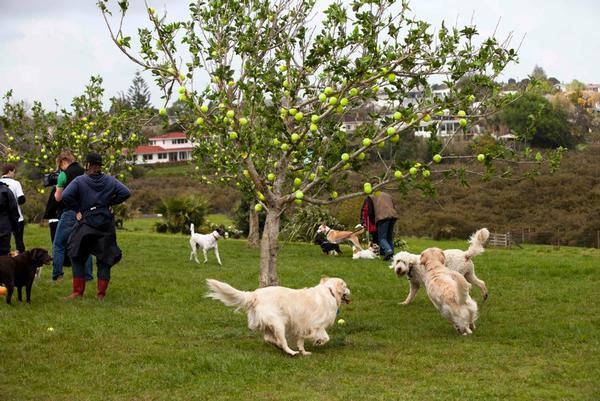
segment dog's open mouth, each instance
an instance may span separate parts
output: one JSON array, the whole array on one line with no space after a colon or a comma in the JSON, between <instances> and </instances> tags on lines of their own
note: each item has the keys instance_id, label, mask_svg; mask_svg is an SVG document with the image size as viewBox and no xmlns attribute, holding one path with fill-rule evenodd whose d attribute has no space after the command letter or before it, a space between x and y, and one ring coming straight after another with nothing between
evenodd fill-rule
<instances>
[{"instance_id":1,"label":"dog's open mouth","mask_svg":"<svg viewBox=\"0 0 600 401\"><path fill-rule=\"evenodd\" d=\"M341 299L343 303L349 304L351 301L349 294L344 294Z\"/></svg>"}]
</instances>

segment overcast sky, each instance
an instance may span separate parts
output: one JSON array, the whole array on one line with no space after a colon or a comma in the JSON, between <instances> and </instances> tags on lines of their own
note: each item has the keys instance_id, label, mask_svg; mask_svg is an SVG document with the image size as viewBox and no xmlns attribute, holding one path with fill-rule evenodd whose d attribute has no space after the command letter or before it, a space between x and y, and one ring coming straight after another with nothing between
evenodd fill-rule
<instances>
[{"instance_id":1,"label":"overcast sky","mask_svg":"<svg viewBox=\"0 0 600 401\"><path fill-rule=\"evenodd\" d=\"M0 94L12 88L16 99L41 100L47 109L53 109L55 98L60 106L68 106L73 98L81 93L90 76L98 74L103 77L107 98L127 90L137 69L136 65L126 58L110 40L105 24L94 0L0 0ZM468 23L472 17L481 33L487 35L491 34L501 18L497 37L502 38L511 32L515 35L511 46L517 47L524 36L524 41L519 51L520 63L509 67L503 78L524 79L537 64L543 67L548 75L565 82L577 79L587 83L600 83L600 0L411 0L412 14L437 26L443 19L452 26L456 21L461 26ZM171 20L187 16L188 0L147 1L161 13L166 9ZM131 10L126 27L133 37L137 27L148 25L143 0L130 0ZM161 105L160 95L148 72L145 77L152 91L152 101L155 106ZM330 0L317 2L329 4Z\"/></svg>"}]
</instances>

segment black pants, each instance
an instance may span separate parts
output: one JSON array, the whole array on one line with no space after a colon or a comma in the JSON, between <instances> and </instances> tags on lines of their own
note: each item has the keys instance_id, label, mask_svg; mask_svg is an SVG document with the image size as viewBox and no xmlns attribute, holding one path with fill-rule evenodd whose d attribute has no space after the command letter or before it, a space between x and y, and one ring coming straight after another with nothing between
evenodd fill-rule
<instances>
[{"instance_id":1,"label":"black pants","mask_svg":"<svg viewBox=\"0 0 600 401\"><path fill-rule=\"evenodd\" d=\"M4 233L0 233L0 256L6 255L9 254L10 248L10 243L11 235L10 231Z\"/></svg>"},{"instance_id":2,"label":"black pants","mask_svg":"<svg viewBox=\"0 0 600 401\"><path fill-rule=\"evenodd\" d=\"M26 251L25 245L23 241L24 231L25 221L24 220L18 222L17 229L14 233L15 242L15 246L19 253L22 253Z\"/></svg>"}]
</instances>

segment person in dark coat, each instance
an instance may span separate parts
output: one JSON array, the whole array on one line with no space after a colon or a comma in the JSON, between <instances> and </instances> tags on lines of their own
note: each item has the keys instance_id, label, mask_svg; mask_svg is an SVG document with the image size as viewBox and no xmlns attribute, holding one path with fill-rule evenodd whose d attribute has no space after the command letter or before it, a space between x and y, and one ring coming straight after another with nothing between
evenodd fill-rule
<instances>
[{"instance_id":1,"label":"person in dark coat","mask_svg":"<svg viewBox=\"0 0 600 401\"><path fill-rule=\"evenodd\" d=\"M96 257L98 284L97 299L104 299L111 275L111 268L121 260L121 251L116 242L116 232L114 218L110 207L123 202L130 197L129 189L112 176L102 173L102 157L96 153L90 153L86 158L86 174L74 179L62 194L62 199L66 206L78 211L78 223L69 239L69 253L73 267L73 293L67 298L75 299L83 296L86 284L84 263L91 254Z\"/></svg>"},{"instance_id":2,"label":"person in dark coat","mask_svg":"<svg viewBox=\"0 0 600 401\"><path fill-rule=\"evenodd\" d=\"M11 189L4 183L0 181L0 256L9 254L10 248L11 233L15 233L18 228L19 213L16 200Z\"/></svg>"},{"instance_id":3,"label":"person in dark coat","mask_svg":"<svg viewBox=\"0 0 600 401\"><path fill-rule=\"evenodd\" d=\"M374 244L380 245L379 242L376 224L375 219L375 211L373 201L371 197L367 196L365 199L361 208L360 221L362 226L365 227L368 233L371 238L371 243Z\"/></svg>"}]
</instances>

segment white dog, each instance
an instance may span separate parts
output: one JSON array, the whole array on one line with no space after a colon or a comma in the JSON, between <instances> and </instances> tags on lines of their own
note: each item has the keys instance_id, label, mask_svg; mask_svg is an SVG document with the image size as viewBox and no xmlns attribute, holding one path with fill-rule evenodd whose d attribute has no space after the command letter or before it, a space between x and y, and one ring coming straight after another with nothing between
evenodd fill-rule
<instances>
[{"instance_id":1,"label":"white dog","mask_svg":"<svg viewBox=\"0 0 600 401\"><path fill-rule=\"evenodd\" d=\"M445 259L443 251L438 248L428 248L421 254L420 262L424 267L425 272L423 276L428 296L433 304L438 310L454 327L460 334L465 335L471 334L475 327L475 321L478 316L478 311L477 304L472 299L469 294L471 286L466 280L462 274L444 267Z\"/></svg>"},{"instance_id":2,"label":"white dog","mask_svg":"<svg viewBox=\"0 0 600 401\"><path fill-rule=\"evenodd\" d=\"M353 254L352 259L377 259L378 257L377 255L379 251L379 246L376 244L372 244L368 249L360 250L353 246L352 245Z\"/></svg>"},{"instance_id":3,"label":"white dog","mask_svg":"<svg viewBox=\"0 0 600 401\"><path fill-rule=\"evenodd\" d=\"M484 301L488 296L488 291L485 282L479 279L475 273L475 267L472 258L484 252L484 245L489 237L489 232L486 228L482 228L473 234L469 240L470 245L467 251L456 249L445 250L444 253L446 267L463 275L468 282L480 288ZM394 255L391 267L399 277L406 274L410 284L410 291L406 299L402 304L409 304L415 297L423 281L423 269L420 263L420 256L406 252L400 252Z\"/></svg>"},{"instance_id":4,"label":"white dog","mask_svg":"<svg viewBox=\"0 0 600 401\"><path fill-rule=\"evenodd\" d=\"M249 329L263 332L265 341L278 347L290 355L294 356L299 353L289 347L286 338L287 333L291 340L295 340L300 353L304 355L311 355L304 348L305 338L313 341L315 345L323 345L330 339L325 329L332 325L336 317L336 313L342 302L350 303L350 291L342 278L322 278L320 284L314 287L301 289L293 289L276 286L261 288L254 291L240 291L225 283L210 279L206 279L210 291L206 296L218 300L229 306L246 311Z\"/></svg>"},{"instance_id":5,"label":"white dog","mask_svg":"<svg viewBox=\"0 0 600 401\"><path fill-rule=\"evenodd\" d=\"M191 224L190 227L191 234L190 243L191 248L190 261L194 258L196 263L200 263L197 257L197 249L198 247L202 248L204 256L204 263L207 263L207 251L213 248L219 265L222 265L220 258L218 247L218 240L224 236L225 232L220 228L218 228L210 234L199 234L194 232L194 224Z\"/></svg>"}]
</instances>

